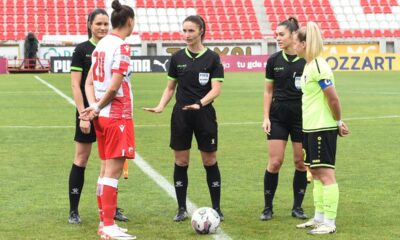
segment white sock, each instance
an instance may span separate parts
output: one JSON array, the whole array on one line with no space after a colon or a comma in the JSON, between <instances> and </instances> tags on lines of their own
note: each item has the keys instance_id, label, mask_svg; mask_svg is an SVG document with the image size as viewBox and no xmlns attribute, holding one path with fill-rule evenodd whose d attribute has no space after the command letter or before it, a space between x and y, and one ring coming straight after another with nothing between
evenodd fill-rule
<instances>
[{"instance_id":1,"label":"white sock","mask_svg":"<svg viewBox=\"0 0 400 240\"><path fill-rule=\"evenodd\" d=\"M314 216L314 220L318 222L324 222L324 213L322 212L318 212L316 211Z\"/></svg>"},{"instance_id":2,"label":"white sock","mask_svg":"<svg viewBox=\"0 0 400 240\"><path fill-rule=\"evenodd\" d=\"M335 219L326 219L325 217L324 222L324 224L328 226L335 227Z\"/></svg>"}]
</instances>

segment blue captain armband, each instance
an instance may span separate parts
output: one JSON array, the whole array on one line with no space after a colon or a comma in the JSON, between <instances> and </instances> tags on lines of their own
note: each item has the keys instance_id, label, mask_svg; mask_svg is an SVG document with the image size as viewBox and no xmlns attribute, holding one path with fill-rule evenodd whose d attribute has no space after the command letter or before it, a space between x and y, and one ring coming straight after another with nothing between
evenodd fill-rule
<instances>
[{"instance_id":1,"label":"blue captain armband","mask_svg":"<svg viewBox=\"0 0 400 240\"><path fill-rule=\"evenodd\" d=\"M333 82L329 79L323 79L318 82L322 90L324 90L328 87L333 85Z\"/></svg>"}]
</instances>

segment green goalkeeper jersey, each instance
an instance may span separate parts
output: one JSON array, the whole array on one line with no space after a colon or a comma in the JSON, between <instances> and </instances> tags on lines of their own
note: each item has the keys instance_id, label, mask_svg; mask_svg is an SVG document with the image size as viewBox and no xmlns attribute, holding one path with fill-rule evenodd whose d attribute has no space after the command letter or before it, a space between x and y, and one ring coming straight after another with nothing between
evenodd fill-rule
<instances>
[{"instance_id":1,"label":"green goalkeeper jersey","mask_svg":"<svg viewBox=\"0 0 400 240\"><path fill-rule=\"evenodd\" d=\"M327 82L329 84L334 86L334 79L332 70L323 57L317 57L305 66L301 80L301 88L303 93L302 98L303 129L304 132L316 132L320 131L333 130L337 129L336 120L335 120L328 104L327 98L325 97L322 86Z\"/></svg>"}]
</instances>

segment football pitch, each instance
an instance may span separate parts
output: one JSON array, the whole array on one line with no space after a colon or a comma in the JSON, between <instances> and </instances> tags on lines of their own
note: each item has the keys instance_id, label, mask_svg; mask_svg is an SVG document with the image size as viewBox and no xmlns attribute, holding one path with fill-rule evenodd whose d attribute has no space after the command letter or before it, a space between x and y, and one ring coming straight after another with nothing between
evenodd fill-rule
<instances>
[{"instance_id":1,"label":"football pitch","mask_svg":"<svg viewBox=\"0 0 400 240\"><path fill-rule=\"evenodd\" d=\"M119 223L140 239L337 239L400 239L400 189L399 185L400 167L400 85L399 72L337 72L335 77L337 88L342 104L344 121L348 124L351 132L350 137L338 139L337 163L336 167L340 193L336 234L322 237L308 236L305 230L296 230L295 225L303 222L291 217L293 166L291 147L288 145L285 162L281 170L279 183L274 202L273 221L263 222L257 220L263 208L263 179L267 158L266 140L262 130L264 73L226 73L221 95L215 102L219 126L219 144L218 157L222 178L222 191L221 206L226 219L221 225L223 234L199 236L191 229L190 221L175 224L172 220L177 208L175 199L171 197L171 185L158 185L165 178L167 183L172 183L173 154L169 147L169 124L174 98L162 114L145 113L141 108L156 106L166 85L166 74L133 74L134 116L137 151L148 169L130 162L128 180L120 179L118 205L131 220L127 223ZM1 176L0 211L0 239L99 239L97 232L98 217L95 190L99 167L99 161L95 144L86 170L85 183L79 210L82 221L80 225L68 225L68 177L74 154L74 143L75 109L70 102L72 95L68 74L25 74L21 75L0 75L0 172ZM188 198L197 206L211 206L205 175L196 144L193 141L189 172ZM313 216L312 184L309 183L303 207L308 216ZM148 176L149 168L157 174Z\"/></svg>"}]
</instances>

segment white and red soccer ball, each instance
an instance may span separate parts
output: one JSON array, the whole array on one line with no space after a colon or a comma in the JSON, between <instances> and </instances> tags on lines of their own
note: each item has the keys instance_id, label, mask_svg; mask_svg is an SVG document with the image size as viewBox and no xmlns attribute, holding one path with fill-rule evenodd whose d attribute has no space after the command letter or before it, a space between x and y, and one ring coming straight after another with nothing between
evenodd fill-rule
<instances>
[{"instance_id":1,"label":"white and red soccer ball","mask_svg":"<svg viewBox=\"0 0 400 240\"><path fill-rule=\"evenodd\" d=\"M206 234L215 233L220 223L220 217L218 213L213 209L209 207L201 207L196 210L192 215L191 224L193 229L199 234Z\"/></svg>"}]
</instances>

